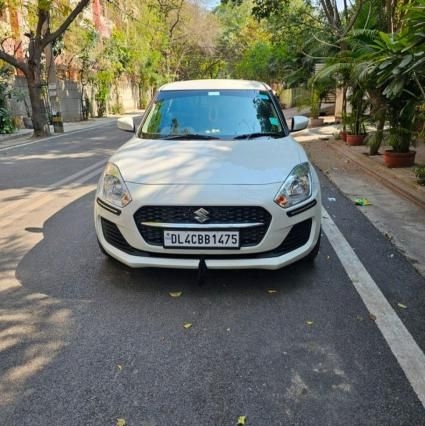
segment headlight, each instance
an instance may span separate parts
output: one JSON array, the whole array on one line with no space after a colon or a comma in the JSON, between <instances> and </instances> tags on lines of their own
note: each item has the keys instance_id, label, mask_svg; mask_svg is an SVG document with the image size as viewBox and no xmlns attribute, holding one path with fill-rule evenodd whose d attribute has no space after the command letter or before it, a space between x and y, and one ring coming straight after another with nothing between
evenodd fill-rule
<instances>
[{"instance_id":1,"label":"headlight","mask_svg":"<svg viewBox=\"0 0 425 426\"><path fill-rule=\"evenodd\" d=\"M312 182L309 163L303 163L296 166L291 172L284 182L274 199L275 202L281 207L286 209L307 199L311 196L311 190Z\"/></svg>"},{"instance_id":2,"label":"headlight","mask_svg":"<svg viewBox=\"0 0 425 426\"><path fill-rule=\"evenodd\" d=\"M118 168L115 164L111 163L107 163L105 169L101 178L99 182L98 191L98 196L102 199L114 205L122 208L128 205L132 200L131 196Z\"/></svg>"}]
</instances>

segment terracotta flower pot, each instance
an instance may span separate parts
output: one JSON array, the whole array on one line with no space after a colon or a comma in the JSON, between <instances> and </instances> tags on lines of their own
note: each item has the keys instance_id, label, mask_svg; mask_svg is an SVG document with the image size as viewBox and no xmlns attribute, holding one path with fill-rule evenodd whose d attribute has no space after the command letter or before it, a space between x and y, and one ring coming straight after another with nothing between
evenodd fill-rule
<instances>
[{"instance_id":1,"label":"terracotta flower pot","mask_svg":"<svg viewBox=\"0 0 425 426\"><path fill-rule=\"evenodd\" d=\"M322 118L310 118L309 122L309 126L310 128L314 127L318 127L323 126L324 122L324 119Z\"/></svg>"},{"instance_id":2,"label":"terracotta flower pot","mask_svg":"<svg viewBox=\"0 0 425 426\"><path fill-rule=\"evenodd\" d=\"M391 168L410 167L414 165L416 151L409 151L405 153L401 153L395 152L391 150L385 150L383 160L384 158L384 163L387 167Z\"/></svg>"},{"instance_id":3,"label":"terracotta flower pot","mask_svg":"<svg viewBox=\"0 0 425 426\"><path fill-rule=\"evenodd\" d=\"M339 136L340 134L341 141L342 139L345 143L347 139L347 132L345 131L340 131Z\"/></svg>"},{"instance_id":4,"label":"terracotta flower pot","mask_svg":"<svg viewBox=\"0 0 425 426\"><path fill-rule=\"evenodd\" d=\"M362 145L366 135L363 134L359 135L350 134L348 133L346 137L346 141L348 145L353 146L357 146Z\"/></svg>"}]
</instances>

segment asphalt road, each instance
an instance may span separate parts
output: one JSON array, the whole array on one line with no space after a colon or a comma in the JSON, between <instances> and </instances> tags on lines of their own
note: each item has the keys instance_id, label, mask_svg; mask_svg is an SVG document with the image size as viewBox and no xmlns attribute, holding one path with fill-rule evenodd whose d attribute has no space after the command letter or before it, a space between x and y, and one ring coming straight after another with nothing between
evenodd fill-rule
<instances>
[{"instance_id":1,"label":"asphalt road","mask_svg":"<svg viewBox=\"0 0 425 426\"><path fill-rule=\"evenodd\" d=\"M321 250L313 266L299 263L278 271L209 271L204 286L197 286L195 271L155 270L132 270L103 256L98 249L93 226L94 189L103 164L111 153L129 137L112 124L0 152L0 224L1 228L0 287L0 425L117 425L117 419L124 419L127 425L236 425L240 416L246 416L246 425L425 425L425 325L425 281L383 235L323 176L324 225ZM181 292L180 297L171 297L169 292Z\"/></svg>"}]
</instances>

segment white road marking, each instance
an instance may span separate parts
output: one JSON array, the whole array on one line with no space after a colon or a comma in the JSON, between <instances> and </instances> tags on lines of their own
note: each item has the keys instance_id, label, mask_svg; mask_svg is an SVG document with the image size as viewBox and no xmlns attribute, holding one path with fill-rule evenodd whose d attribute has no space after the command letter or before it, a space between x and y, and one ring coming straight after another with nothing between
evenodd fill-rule
<instances>
[{"instance_id":1,"label":"white road marking","mask_svg":"<svg viewBox=\"0 0 425 426\"><path fill-rule=\"evenodd\" d=\"M352 248L325 209L322 207L323 229L334 250L358 293L369 312L376 317L376 324L384 337L420 401L425 409L425 355L415 341L403 323L397 315Z\"/></svg>"}]
</instances>

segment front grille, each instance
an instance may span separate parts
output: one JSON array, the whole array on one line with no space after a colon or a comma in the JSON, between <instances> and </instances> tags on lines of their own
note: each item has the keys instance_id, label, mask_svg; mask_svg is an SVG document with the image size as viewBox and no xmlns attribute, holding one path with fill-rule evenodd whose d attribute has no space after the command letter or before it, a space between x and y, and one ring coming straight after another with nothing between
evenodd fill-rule
<instances>
[{"instance_id":1,"label":"front grille","mask_svg":"<svg viewBox=\"0 0 425 426\"><path fill-rule=\"evenodd\" d=\"M232 224L261 223L261 226L240 229L240 241L241 247L246 247L258 245L261 241L266 233L271 221L271 216L269 212L262 207L230 206L142 206L134 215L135 222L143 238L148 244L162 246L163 244L163 229L150 226L142 225L142 222L173 223L176 224L192 224L199 229L200 224L194 219L194 212L201 208L208 210L209 214L208 225L217 224Z\"/></svg>"}]
</instances>

